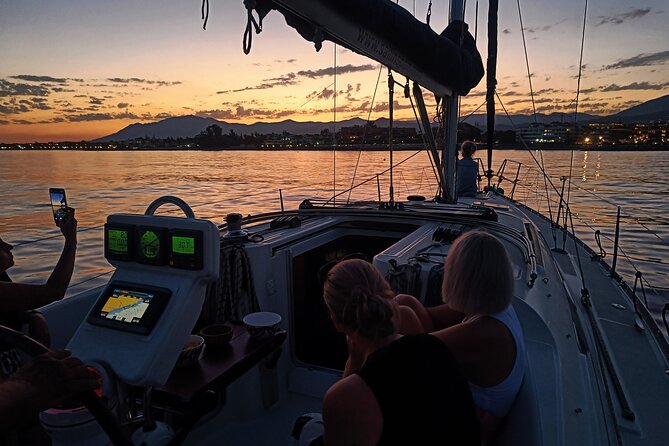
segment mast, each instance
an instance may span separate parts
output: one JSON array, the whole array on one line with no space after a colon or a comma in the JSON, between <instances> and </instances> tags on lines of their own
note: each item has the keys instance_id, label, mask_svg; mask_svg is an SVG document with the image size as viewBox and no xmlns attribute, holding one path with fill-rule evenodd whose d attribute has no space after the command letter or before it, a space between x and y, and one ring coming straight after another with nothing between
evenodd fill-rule
<instances>
[{"instance_id":1,"label":"mast","mask_svg":"<svg viewBox=\"0 0 669 446\"><path fill-rule=\"evenodd\" d=\"M487 84L486 101L487 123L487 170L485 174L488 180L488 187L490 187L492 178L492 155L494 143L495 111L496 70L497 54L497 31L498 9L498 0L489 0L488 23L488 47L487 70L486 86Z\"/></svg>"},{"instance_id":2,"label":"mast","mask_svg":"<svg viewBox=\"0 0 669 446\"><path fill-rule=\"evenodd\" d=\"M457 133L459 102L459 97L455 92L449 97L443 99L442 104L444 115L447 119L444 149L442 156L442 171L447 184L442 189L443 193L447 193L446 200L451 203L455 203L457 200L455 188L455 183L457 152ZM455 20L464 21L464 0L451 0L449 23Z\"/></svg>"}]
</instances>

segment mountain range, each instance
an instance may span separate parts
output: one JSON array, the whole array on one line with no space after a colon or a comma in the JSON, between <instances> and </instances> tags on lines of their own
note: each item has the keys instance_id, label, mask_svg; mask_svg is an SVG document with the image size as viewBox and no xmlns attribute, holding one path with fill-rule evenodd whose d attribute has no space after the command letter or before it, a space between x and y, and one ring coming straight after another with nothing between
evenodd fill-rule
<instances>
[{"instance_id":1,"label":"mountain range","mask_svg":"<svg viewBox=\"0 0 669 446\"><path fill-rule=\"evenodd\" d=\"M292 134L317 134L326 129L333 130L332 122L325 122L284 120L280 122L259 122L251 124L230 123L214 119L188 115L190 116L173 117L147 124L138 123L132 124L113 134L96 139L94 142L122 141L146 137L162 139L169 138L186 138L195 136L210 126L216 124L220 126L224 134L233 131L237 134L279 134L285 131ZM577 121L581 123L606 122L618 122L625 123L654 120L669 120L669 94L605 117L579 113ZM511 119L505 115L496 115L496 128L500 130L511 129L516 126L523 126L535 121L534 115L511 115ZM553 113L551 114L538 114L536 120L541 123L562 122L574 122L574 114ZM486 114L475 114L462 119L467 123L480 127L486 127ZM336 122L336 128L340 128L366 124L365 119L353 118ZM395 120L394 127L417 127L415 121L401 121ZM377 127L388 127L388 121L385 117L373 121Z\"/></svg>"}]
</instances>

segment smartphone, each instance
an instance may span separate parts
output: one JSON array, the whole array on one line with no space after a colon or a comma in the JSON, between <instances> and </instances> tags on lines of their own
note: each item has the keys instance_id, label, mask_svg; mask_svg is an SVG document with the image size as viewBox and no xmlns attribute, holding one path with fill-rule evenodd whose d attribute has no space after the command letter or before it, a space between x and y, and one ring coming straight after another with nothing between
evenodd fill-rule
<instances>
[{"instance_id":1,"label":"smartphone","mask_svg":"<svg viewBox=\"0 0 669 446\"><path fill-rule=\"evenodd\" d=\"M67 209L67 204L65 190L61 188L50 188L49 191L50 195L51 207L53 212L54 220L57 225L65 219L66 219L68 214Z\"/></svg>"}]
</instances>

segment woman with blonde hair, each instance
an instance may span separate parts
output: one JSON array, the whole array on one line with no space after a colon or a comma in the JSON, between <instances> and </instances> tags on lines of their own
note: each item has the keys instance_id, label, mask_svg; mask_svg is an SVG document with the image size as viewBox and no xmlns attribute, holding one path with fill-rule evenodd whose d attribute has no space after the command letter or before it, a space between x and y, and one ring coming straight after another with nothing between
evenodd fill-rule
<instances>
[{"instance_id":1,"label":"woman with blonde hair","mask_svg":"<svg viewBox=\"0 0 669 446\"><path fill-rule=\"evenodd\" d=\"M483 442L490 442L500 422L510 409L522 383L525 369L525 350L521 326L512 305L514 285L514 278L511 263L503 244L494 236L481 230L471 230L460 237L452 244L445 262L442 290L443 305L426 308L412 296L400 295L394 299L405 311L400 331L404 333L431 333L448 347L463 374L467 378L477 410Z\"/></svg>"},{"instance_id":2,"label":"woman with blonde hair","mask_svg":"<svg viewBox=\"0 0 669 446\"><path fill-rule=\"evenodd\" d=\"M479 431L470 392L448 348L434 336L426 334L401 336L396 330L402 311L393 300L394 294L386 281L374 266L360 259L341 261L329 271L324 286L324 301L336 329L347 336L349 355L343 378L329 389L323 400L324 438L326 445L360 445L417 444L424 445L441 444L480 445Z\"/></svg>"}]
</instances>

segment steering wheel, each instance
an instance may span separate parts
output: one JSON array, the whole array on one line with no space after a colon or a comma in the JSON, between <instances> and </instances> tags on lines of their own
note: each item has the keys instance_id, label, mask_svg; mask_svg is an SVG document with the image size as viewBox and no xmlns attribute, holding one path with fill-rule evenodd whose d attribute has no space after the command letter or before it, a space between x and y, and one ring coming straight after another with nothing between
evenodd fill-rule
<instances>
[{"instance_id":1,"label":"steering wheel","mask_svg":"<svg viewBox=\"0 0 669 446\"><path fill-rule=\"evenodd\" d=\"M93 390L89 390L78 395L106 433L113 445L133 446L131 439L116 417L96 394ZM22 333L7 327L0 325L0 341L6 344L23 351L32 357L51 352L51 350L42 344Z\"/></svg>"},{"instance_id":2,"label":"steering wheel","mask_svg":"<svg viewBox=\"0 0 669 446\"><path fill-rule=\"evenodd\" d=\"M147 208L144 215L154 215L154 213L161 205L166 204L173 204L180 208L184 213L187 218L194 219L195 217L194 213L189 205L183 200L175 196L162 196L152 202Z\"/></svg>"}]
</instances>

